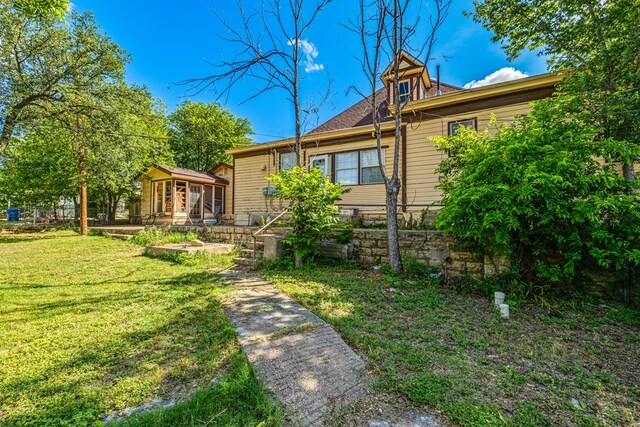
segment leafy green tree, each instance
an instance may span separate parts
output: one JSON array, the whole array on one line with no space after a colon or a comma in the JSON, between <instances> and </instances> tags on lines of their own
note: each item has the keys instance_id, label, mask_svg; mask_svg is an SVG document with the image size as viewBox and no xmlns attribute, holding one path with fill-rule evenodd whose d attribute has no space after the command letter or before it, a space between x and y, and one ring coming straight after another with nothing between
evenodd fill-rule
<instances>
[{"instance_id":1,"label":"leafy green tree","mask_svg":"<svg viewBox=\"0 0 640 427\"><path fill-rule=\"evenodd\" d=\"M9 146L12 136L21 125L29 126L34 121L58 117L62 114L71 112L76 113L91 110L105 104L99 100L104 95L99 85L124 81L124 65L130 61L126 52L99 30L91 13L81 14L71 13L69 23L58 23L40 20L30 20L8 7L0 5L0 92L0 150ZM92 105L87 105L87 98L95 100ZM106 111L104 107L97 111Z\"/></svg>"},{"instance_id":2,"label":"leafy green tree","mask_svg":"<svg viewBox=\"0 0 640 427\"><path fill-rule=\"evenodd\" d=\"M172 158L168 145L164 108L144 87L132 87L125 91L119 90L118 104L112 104L114 113L107 122L84 120L82 129L83 137L82 144L85 154L85 179L88 190L88 200L107 205L109 221L115 219L115 211L119 201L135 195L138 190L134 182L135 177L153 163L171 163ZM77 130L74 126L67 126L59 120L50 120L29 130L9 151L0 170L0 187L3 192L24 203L35 206L50 207L61 198L76 199L81 181L79 166Z\"/></svg>"},{"instance_id":3,"label":"leafy green tree","mask_svg":"<svg viewBox=\"0 0 640 427\"><path fill-rule=\"evenodd\" d=\"M85 234L87 229L87 192L90 185L94 197L104 197L111 200L110 206L114 209L117 200L131 191L133 171L139 172L151 163L150 158L167 158L167 149L157 142L166 140L166 127L161 109L145 88L129 87L124 80L125 64L130 60L125 51L104 34L96 24L92 14L71 13L67 23L26 19L11 8L0 6L0 81L3 86L0 92L0 106L2 131L0 142L4 157L11 161L15 153L30 147L20 148L24 136L43 126L50 128L64 148L59 153L76 165L76 173L72 175L80 196L80 229ZM30 148L34 159L40 159L45 151L36 152ZM152 136L146 139L138 137L145 131Z\"/></svg>"},{"instance_id":4,"label":"leafy green tree","mask_svg":"<svg viewBox=\"0 0 640 427\"><path fill-rule=\"evenodd\" d=\"M524 50L538 51L548 57L548 62L552 70L561 71L565 76L564 82L559 88L559 96L563 98L561 106L569 114L578 120L592 124L598 128L599 139L613 138L636 146L640 145L640 40L638 29L640 18L640 5L637 0L515 0L507 2L503 0L476 0L473 18L495 34L494 41L501 41L510 59L514 59ZM623 174L629 180L635 180L634 160L623 162Z\"/></svg>"},{"instance_id":5,"label":"leafy green tree","mask_svg":"<svg viewBox=\"0 0 640 427\"><path fill-rule=\"evenodd\" d=\"M62 17L66 14L69 7L69 0L13 0L14 7L28 17L46 18L51 17Z\"/></svg>"},{"instance_id":6,"label":"leafy green tree","mask_svg":"<svg viewBox=\"0 0 640 427\"><path fill-rule=\"evenodd\" d=\"M0 192L9 197L14 204L49 208L58 204L60 198L70 199L77 196L77 183L76 179L77 165L73 156L69 156L69 146L68 141L71 136L70 131L63 131L47 126L38 127L26 134L11 152L11 156L5 157L0 172Z\"/></svg>"},{"instance_id":7,"label":"leafy green tree","mask_svg":"<svg viewBox=\"0 0 640 427\"><path fill-rule=\"evenodd\" d=\"M312 168L307 172L304 168L297 166L290 170L282 170L276 175L271 175L268 179L274 183L276 188L276 197L288 202L287 209L293 220L292 230L287 234L286 241L294 248L294 258L296 267L302 266L305 259L316 254L318 239L324 237L338 221L338 206L334 203L340 200L342 195L350 190L343 189L341 184L331 182L329 178L325 177L320 169Z\"/></svg>"},{"instance_id":8,"label":"leafy green tree","mask_svg":"<svg viewBox=\"0 0 640 427\"><path fill-rule=\"evenodd\" d=\"M443 191L443 207L439 212L436 224L439 228L451 233L463 242L479 248L484 254L507 254L522 279L531 284L540 283L552 284L565 283L588 272L592 265L617 273L630 284L635 280L640 262L640 206L628 191L630 183L620 175L610 153L623 154L625 159L637 156L640 150L613 139L598 140L599 130L588 124L564 120L564 113L555 106L553 99L536 104L529 116L521 118L514 124L480 132L462 127L453 137L434 137L439 148L456 154L440 163L439 172L445 176L439 188Z\"/></svg>"},{"instance_id":9,"label":"leafy green tree","mask_svg":"<svg viewBox=\"0 0 640 427\"><path fill-rule=\"evenodd\" d=\"M135 86L128 88L120 88L117 99L112 100L113 111L107 124L99 121L88 131L92 134L85 135L87 182L90 190L89 199L102 202L107 206L108 221L114 221L117 206L120 201L136 195L139 191L134 181L135 177L145 170L152 164L173 164L173 156L170 150L167 135L169 130L166 123L164 105L150 94L147 88Z\"/></svg>"},{"instance_id":10,"label":"leafy green tree","mask_svg":"<svg viewBox=\"0 0 640 427\"><path fill-rule=\"evenodd\" d=\"M228 149L248 145L251 141L248 136L252 131L249 119L236 117L228 110L223 108L217 103L208 104L203 102L185 101L173 112L169 115L171 148L175 155L176 165L183 167L200 171L207 171L222 162L230 162L230 156L224 152Z\"/></svg>"}]
</instances>

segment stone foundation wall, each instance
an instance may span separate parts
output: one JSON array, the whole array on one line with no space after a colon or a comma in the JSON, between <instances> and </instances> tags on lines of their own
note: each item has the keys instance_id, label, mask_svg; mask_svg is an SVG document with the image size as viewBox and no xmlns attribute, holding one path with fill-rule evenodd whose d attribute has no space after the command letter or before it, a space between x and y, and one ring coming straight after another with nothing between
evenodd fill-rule
<instances>
[{"instance_id":1,"label":"stone foundation wall","mask_svg":"<svg viewBox=\"0 0 640 427\"><path fill-rule=\"evenodd\" d=\"M469 274L477 279L488 275L493 275L497 272L504 272L508 267L508 259L491 259L487 257L479 257L472 251L460 247L452 237L443 232L428 230L401 230L398 235L402 254L412 256L443 272L447 277L454 277ZM361 263L367 265L374 265L388 262L387 239L387 230L355 229L352 240L356 248L356 259Z\"/></svg>"},{"instance_id":2,"label":"stone foundation wall","mask_svg":"<svg viewBox=\"0 0 640 427\"><path fill-rule=\"evenodd\" d=\"M401 250L404 255L414 256L446 274L449 278L469 274L477 279L484 276L506 271L508 264L507 260L503 259L478 258L473 251L460 248L450 236L442 232L427 230L401 230L399 234ZM387 230L365 229L354 229L351 241L355 247L355 257L358 263L365 266L379 265L388 261L387 244ZM204 241L222 241L246 246L252 242L252 236L260 227L215 226L211 227L195 226L172 226L172 230L186 232L191 231L197 233ZM267 234L286 234L287 228L269 228Z\"/></svg>"},{"instance_id":3,"label":"stone foundation wall","mask_svg":"<svg viewBox=\"0 0 640 427\"><path fill-rule=\"evenodd\" d=\"M229 226L222 225L212 226L170 225L172 231L182 232L186 233L191 232L197 233L200 238L205 241L222 241L226 243L231 243L241 245L249 244L252 240L253 234L261 228L256 226L251 227ZM267 234L285 234L289 229L273 227L268 229Z\"/></svg>"}]
</instances>

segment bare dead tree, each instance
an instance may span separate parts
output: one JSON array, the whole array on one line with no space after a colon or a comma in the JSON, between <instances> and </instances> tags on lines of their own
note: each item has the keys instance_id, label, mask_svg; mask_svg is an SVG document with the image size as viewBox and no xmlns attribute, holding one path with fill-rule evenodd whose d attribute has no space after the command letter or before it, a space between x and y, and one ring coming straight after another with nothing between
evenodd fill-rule
<instances>
[{"instance_id":1,"label":"bare dead tree","mask_svg":"<svg viewBox=\"0 0 640 427\"><path fill-rule=\"evenodd\" d=\"M217 16L227 34L221 38L237 47L237 53L229 60L224 60L219 64L214 64L218 72L207 77L186 80L180 83L189 85L196 94L213 87L218 93L218 99L229 94L235 84L244 79L252 79L262 85L259 90L240 103L246 102L274 89L284 91L293 108L295 119L295 137L294 148L297 165L302 165L301 144L304 131L309 116L316 115L322 104L328 100L330 89L318 100L301 101L302 68L307 72L318 71L323 68L312 62L316 53L314 45L305 39L305 35L318 16L333 0L264 0L260 8L248 11L244 8L242 0L236 0L240 17L237 27Z\"/></svg>"},{"instance_id":2,"label":"bare dead tree","mask_svg":"<svg viewBox=\"0 0 640 427\"><path fill-rule=\"evenodd\" d=\"M386 209L389 265L401 275L404 271L400 249L398 231L398 197L402 185L399 172L399 157L403 132L406 126L403 122L403 111L409 101L401 99L399 88L401 76L400 64L403 52L412 52L418 57L424 57L425 68L429 63L437 37L437 34L447 17L451 0L432 0L425 2L406 0L360 0L358 16L348 22L345 26L359 36L362 49L362 57L356 57L368 82L367 90L351 88L368 101L372 112L374 132L376 138L379 167L384 181L386 193ZM393 167L391 171L387 171L382 158L382 125L385 118L379 107L381 96L378 92L378 86L382 77L388 78L393 92L393 104L389 108L394 124L394 138ZM383 59L394 65L384 77ZM424 40L416 40L422 26L428 31ZM422 23L419 17L422 13L429 16L428 23ZM429 11L422 10L428 5Z\"/></svg>"}]
</instances>

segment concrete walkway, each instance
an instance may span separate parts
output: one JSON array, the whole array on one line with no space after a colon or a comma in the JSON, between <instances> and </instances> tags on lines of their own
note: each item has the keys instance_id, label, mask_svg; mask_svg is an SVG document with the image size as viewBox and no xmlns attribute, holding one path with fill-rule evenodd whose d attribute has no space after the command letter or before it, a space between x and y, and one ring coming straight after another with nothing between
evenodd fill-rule
<instances>
[{"instance_id":1,"label":"concrete walkway","mask_svg":"<svg viewBox=\"0 0 640 427\"><path fill-rule=\"evenodd\" d=\"M224 301L225 313L236 327L239 340L258 376L290 413L288 421L293 425L312 426L323 425L328 415L366 395L365 364L329 325L255 273L232 269L220 274L224 282L236 288Z\"/></svg>"}]
</instances>

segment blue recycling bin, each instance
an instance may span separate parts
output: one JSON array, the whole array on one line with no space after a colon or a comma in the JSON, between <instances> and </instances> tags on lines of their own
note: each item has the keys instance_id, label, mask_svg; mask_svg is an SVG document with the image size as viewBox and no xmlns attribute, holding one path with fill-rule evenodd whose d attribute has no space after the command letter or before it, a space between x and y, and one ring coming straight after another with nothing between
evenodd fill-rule
<instances>
[{"instance_id":1,"label":"blue recycling bin","mask_svg":"<svg viewBox=\"0 0 640 427\"><path fill-rule=\"evenodd\" d=\"M18 208L7 208L7 221L19 221L20 213L20 209Z\"/></svg>"}]
</instances>

